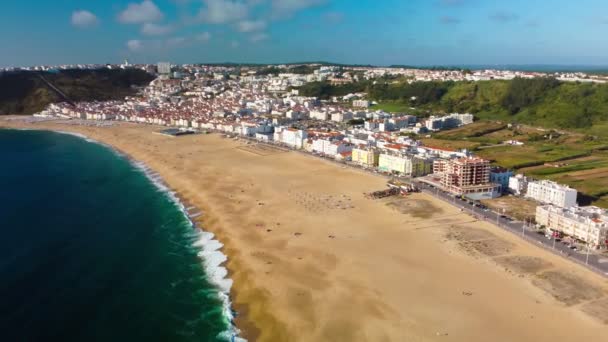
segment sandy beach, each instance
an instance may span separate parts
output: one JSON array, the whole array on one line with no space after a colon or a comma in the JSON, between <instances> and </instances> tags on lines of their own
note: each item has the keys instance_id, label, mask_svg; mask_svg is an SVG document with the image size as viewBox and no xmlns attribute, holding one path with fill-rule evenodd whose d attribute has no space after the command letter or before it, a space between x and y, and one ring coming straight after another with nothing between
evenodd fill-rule
<instances>
[{"instance_id":1,"label":"sandy beach","mask_svg":"<svg viewBox=\"0 0 608 342\"><path fill-rule=\"evenodd\" d=\"M201 209L205 214L197 218L204 229L216 234L229 258L227 265L234 283L232 298L239 315L236 322L246 339L263 341L600 341L608 326L608 282L598 275L519 239L485 222L478 221L446 203L424 194L373 200L364 198L363 193L386 188L386 179L298 153L258 147L224 138L217 134L174 137L153 134L159 127L122 123L107 127L89 127L48 122L30 123L0 118L0 127L60 130L80 133L112 146L155 169L184 201Z\"/></svg>"}]
</instances>

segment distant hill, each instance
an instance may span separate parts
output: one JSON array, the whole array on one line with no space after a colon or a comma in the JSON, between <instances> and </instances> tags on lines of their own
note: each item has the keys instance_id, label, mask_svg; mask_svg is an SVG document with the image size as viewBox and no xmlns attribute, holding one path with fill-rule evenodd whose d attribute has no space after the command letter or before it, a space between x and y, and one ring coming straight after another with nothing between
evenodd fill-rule
<instances>
[{"instance_id":1,"label":"distant hill","mask_svg":"<svg viewBox=\"0 0 608 342\"><path fill-rule=\"evenodd\" d=\"M390 80L374 82L365 81L351 84L333 86L326 82L317 82L309 83L299 88L301 96L316 96L326 99L332 96L340 96L355 92L367 92L369 97L376 101L402 105L406 108L410 106L433 112L470 112L482 119L499 120L522 123L551 128L585 129L596 128L588 132L598 135L608 135L598 128L605 128L608 123L608 84L601 84L570 82L561 82L552 78L525 79L517 78L510 81L501 80L470 82L418 82L408 83L404 80Z\"/></svg>"},{"instance_id":2,"label":"distant hill","mask_svg":"<svg viewBox=\"0 0 608 342\"><path fill-rule=\"evenodd\" d=\"M62 99L39 78L37 74L41 74L74 101L85 101L122 99L137 92L137 87L147 85L154 77L142 70L136 69L112 69L82 70L76 69L56 72L45 72L23 71L0 73L0 115L13 114L32 114L43 110L48 104L62 101Z\"/></svg>"}]
</instances>

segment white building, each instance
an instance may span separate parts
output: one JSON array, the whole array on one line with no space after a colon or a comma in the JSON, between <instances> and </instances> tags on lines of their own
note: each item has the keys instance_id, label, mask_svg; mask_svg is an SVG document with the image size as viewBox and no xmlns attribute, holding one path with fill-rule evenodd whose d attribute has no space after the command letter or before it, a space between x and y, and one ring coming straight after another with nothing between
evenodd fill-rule
<instances>
[{"instance_id":1,"label":"white building","mask_svg":"<svg viewBox=\"0 0 608 342\"><path fill-rule=\"evenodd\" d=\"M370 101L366 100L354 100L352 103L354 108L355 107L368 108L370 105Z\"/></svg>"},{"instance_id":2,"label":"white building","mask_svg":"<svg viewBox=\"0 0 608 342\"><path fill-rule=\"evenodd\" d=\"M551 205L545 205L536 207L536 221L537 223L555 231L558 231L582 241L589 243L594 246L602 245L605 246L608 239L608 214L605 209L599 208L594 206L582 207L573 207L563 208Z\"/></svg>"},{"instance_id":3,"label":"white building","mask_svg":"<svg viewBox=\"0 0 608 342\"><path fill-rule=\"evenodd\" d=\"M171 73L171 64L168 62L159 62L157 65L158 72L159 74L168 75Z\"/></svg>"},{"instance_id":4,"label":"white building","mask_svg":"<svg viewBox=\"0 0 608 342\"><path fill-rule=\"evenodd\" d=\"M339 154L346 152L352 151L352 145L346 143L342 141L336 140L332 141L327 139L317 139L312 141L312 150L316 152L335 157Z\"/></svg>"},{"instance_id":5,"label":"white building","mask_svg":"<svg viewBox=\"0 0 608 342\"><path fill-rule=\"evenodd\" d=\"M527 190L526 197L533 199L542 203L556 205L556 206L565 208L575 206L577 198L577 191L567 186L561 185L551 181L543 180L537 181L529 182Z\"/></svg>"},{"instance_id":6,"label":"white building","mask_svg":"<svg viewBox=\"0 0 608 342\"><path fill-rule=\"evenodd\" d=\"M449 115L441 117L432 116L425 121L425 125L430 131L437 130L453 128L473 123L474 117L472 114L464 114L454 113Z\"/></svg>"},{"instance_id":7,"label":"white building","mask_svg":"<svg viewBox=\"0 0 608 342\"><path fill-rule=\"evenodd\" d=\"M325 121L329 119L329 114L326 112L315 110L311 111L310 111L309 115L311 119L313 119Z\"/></svg>"},{"instance_id":8,"label":"white building","mask_svg":"<svg viewBox=\"0 0 608 342\"><path fill-rule=\"evenodd\" d=\"M528 178L521 174L517 174L517 175L511 177L510 176L508 185L509 191L510 191L514 194L519 196L523 195L527 192L528 184Z\"/></svg>"},{"instance_id":9,"label":"white building","mask_svg":"<svg viewBox=\"0 0 608 342\"><path fill-rule=\"evenodd\" d=\"M335 113L331 115L331 120L337 122L342 122L347 121L353 119L353 113L349 112L342 112L338 113Z\"/></svg>"},{"instance_id":10,"label":"white building","mask_svg":"<svg viewBox=\"0 0 608 342\"><path fill-rule=\"evenodd\" d=\"M279 132L280 139L275 139L291 147L299 149L303 148L304 141L307 137L307 132L303 130L299 130L291 128L287 128Z\"/></svg>"}]
</instances>

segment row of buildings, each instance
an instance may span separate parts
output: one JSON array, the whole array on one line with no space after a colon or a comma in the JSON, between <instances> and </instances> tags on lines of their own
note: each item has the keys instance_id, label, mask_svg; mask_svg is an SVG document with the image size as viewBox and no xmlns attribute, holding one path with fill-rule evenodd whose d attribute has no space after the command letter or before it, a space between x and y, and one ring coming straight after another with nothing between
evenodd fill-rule
<instances>
[{"instance_id":1,"label":"row of buildings","mask_svg":"<svg viewBox=\"0 0 608 342\"><path fill-rule=\"evenodd\" d=\"M595 247L608 246L608 212L604 209L594 206L577 206L577 190L565 185L546 180L531 180L519 174L509 178L509 188L512 193L541 203L536 207L535 218L537 225L543 226L551 231L566 235Z\"/></svg>"}]
</instances>

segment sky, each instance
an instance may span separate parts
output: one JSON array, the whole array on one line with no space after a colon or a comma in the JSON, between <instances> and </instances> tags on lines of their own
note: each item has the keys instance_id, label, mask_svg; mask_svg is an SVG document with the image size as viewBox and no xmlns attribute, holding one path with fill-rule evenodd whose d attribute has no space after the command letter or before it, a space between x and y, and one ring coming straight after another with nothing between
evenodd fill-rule
<instances>
[{"instance_id":1,"label":"sky","mask_svg":"<svg viewBox=\"0 0 608 342\"><path fill-rule=\"evenodd\" d=\"M278 63L314 61L355 64L390 65L394 64L427 66L432 65L608 65L608 0L279 0L4 0L0 6L0 66L21 66L83 63L119 63L127 59L132 63L155 63L159 61L178 63L206 63L225 62Z\"/></svg>"}]
</instances>

